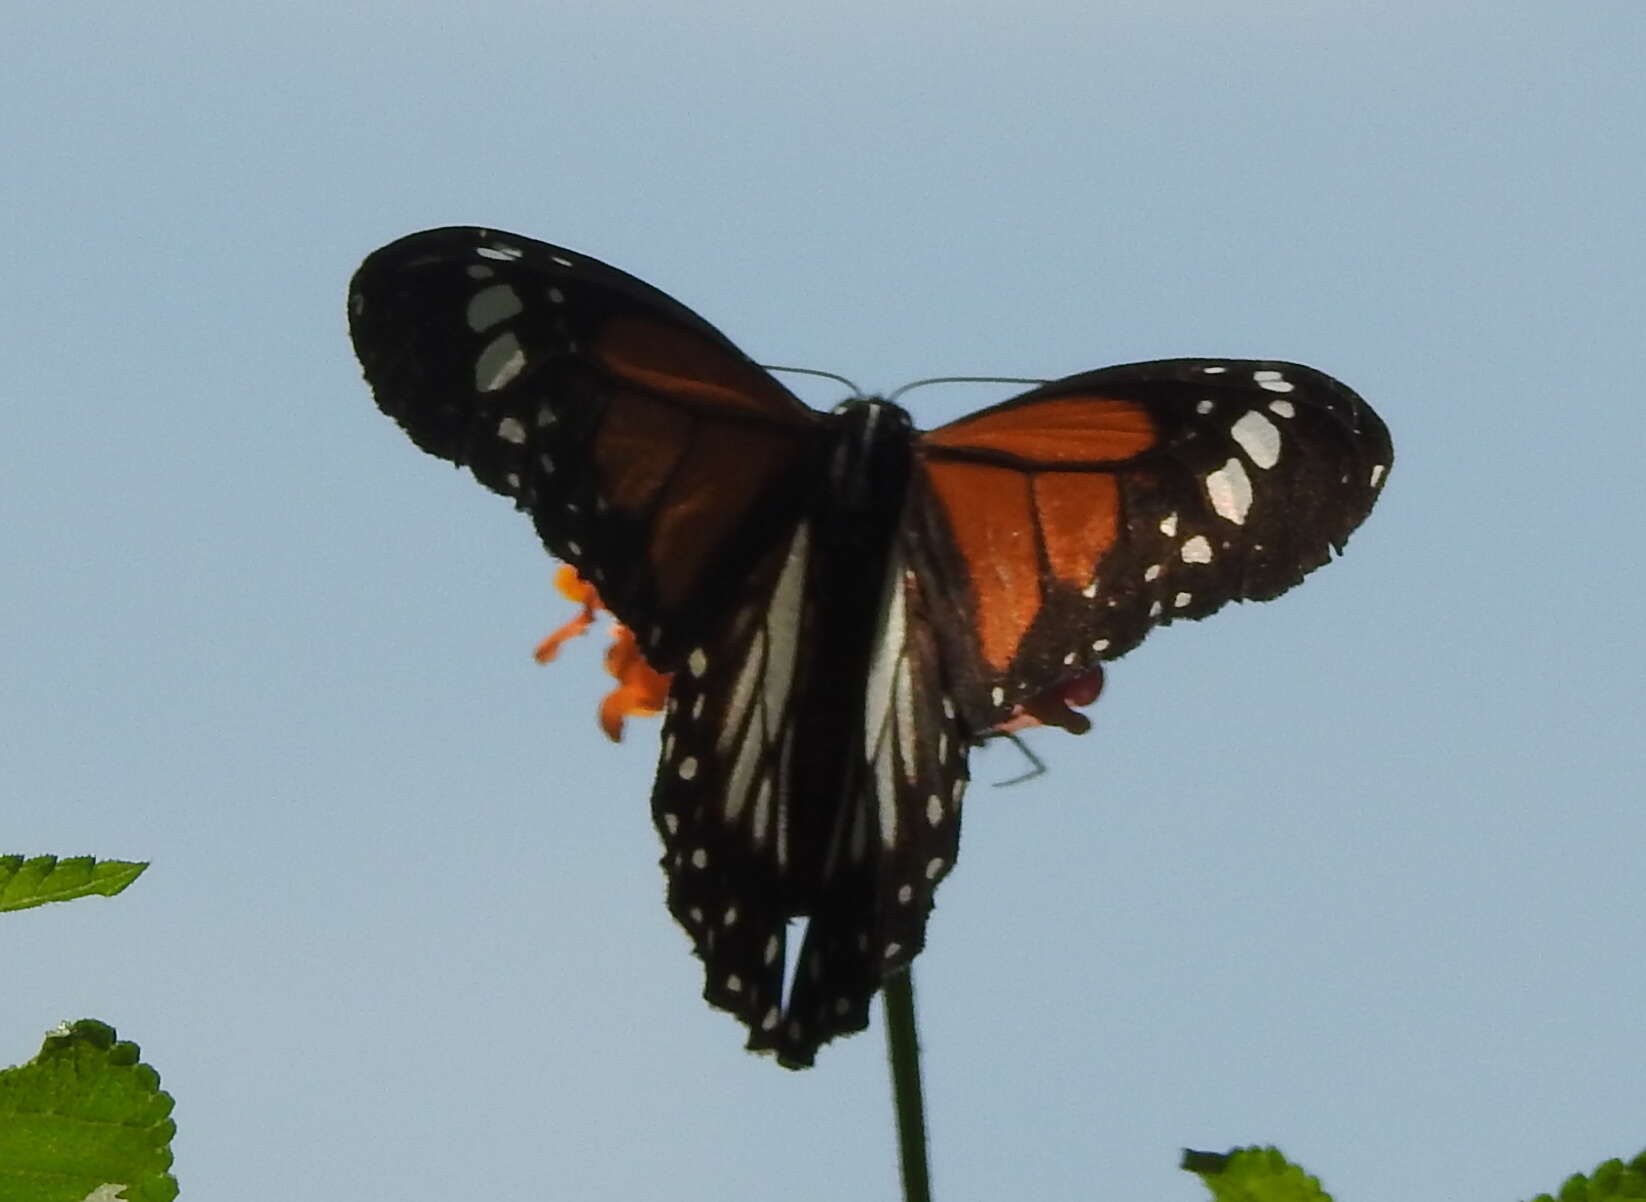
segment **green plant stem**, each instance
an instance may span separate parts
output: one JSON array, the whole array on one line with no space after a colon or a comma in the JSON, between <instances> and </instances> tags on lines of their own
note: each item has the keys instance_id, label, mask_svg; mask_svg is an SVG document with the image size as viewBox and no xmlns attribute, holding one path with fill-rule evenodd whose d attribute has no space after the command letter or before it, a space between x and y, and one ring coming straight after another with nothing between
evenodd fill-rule
<instances>
[{"instance_id":1,"label":"green plant stem","mask_svg":"<svg viewBox=\"0 0 1646 1202\"><path fill-rule=\"evenodd\" d=\"M904 1202L931 1202L927 1154L927 1139L912 974L906 969L889 977L883 987L889 1060L898 1130Z\"/></svg>"}]
</instances>

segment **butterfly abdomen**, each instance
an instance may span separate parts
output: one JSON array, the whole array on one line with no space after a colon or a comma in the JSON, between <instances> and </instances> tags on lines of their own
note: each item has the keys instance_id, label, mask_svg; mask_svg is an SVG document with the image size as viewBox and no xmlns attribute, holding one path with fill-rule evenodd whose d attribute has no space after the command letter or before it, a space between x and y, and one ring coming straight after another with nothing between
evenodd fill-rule
<instances>
[{"instance_id":1,"label":"butterfly abdomen","mask_svg":"<svg viewBox=\"0 0 1646 1202\"><path fill-rule=\"evenodd\" d=\"M798 730L791 779L800 799L795 817L805 831L804 844L822 852L808 868L806 912L814 912L829 892L837 892L843 864L862 864L869 855L870 831L840 820L844 808L857 802L864 788L865 700L882 608L885 604L892 543L900 520L911 473L913 426L908 414L895 404L869 399L848 401L831 416L832 433L827 488L816 499L811 512L813 560L809 567L809 595L819 601L808 615L798 674L800 708L808 717Z\"/></svg>"}]
</instances>

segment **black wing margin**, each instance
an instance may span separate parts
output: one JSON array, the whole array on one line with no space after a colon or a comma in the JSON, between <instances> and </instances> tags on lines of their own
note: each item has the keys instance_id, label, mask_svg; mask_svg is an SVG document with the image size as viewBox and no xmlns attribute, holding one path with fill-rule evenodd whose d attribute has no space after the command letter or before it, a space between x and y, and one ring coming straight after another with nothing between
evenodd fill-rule
<instances>
[{"instance_id":1,"label":"black wing margin","mask_svg":"<svg viewBox=\"0 0 1646 1202\"><path fill-rule=\"evenodd\" d=\"M644 282L585 255L520 236L477 228L453 227L410 235L369 255L350 284L350 334L377 402L423 450L471 470L480 482L530 513L547 548L595 584L609 608L635 631L648 660L659 671L671 671L735 595L749 569L793 526L815 478L818 416L700 317Z\"/></svg>"}]
</instances>

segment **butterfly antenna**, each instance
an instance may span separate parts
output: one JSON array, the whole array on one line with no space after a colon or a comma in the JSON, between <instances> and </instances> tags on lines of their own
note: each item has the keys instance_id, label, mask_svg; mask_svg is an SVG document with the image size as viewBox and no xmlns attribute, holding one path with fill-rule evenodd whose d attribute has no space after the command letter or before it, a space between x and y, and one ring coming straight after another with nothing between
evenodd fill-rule
<instances>
[{"instance_id":1,"label":"butterfly antenna","mask_svg":"<svg viewBox=\"0 0 1646 1202\"><path fill-rule=\"evenodd\" d=\"M1044 774L1047 770L1044 761L1036 755L1024 740L1014 733L1001 732L997 737L1009 740L1022 754L1031 765L1028 771L1007 779L995 782L995 787L1006 787L1026 782Z\"/></svg>"},{"instance_id":2,"label":"butterfly antenna","mask_svg":"<svg viewBox=\"0 0 1646 1202\"><path fill-rule=\"evenodd\" d=\"M839 374L821 370L799 367L765 364L759 364L763 369L769 372L783 372L807 375L829 379L843 384L851 390L853 397L861 397L865 394L853 381Z\"/></svg>"},{"instance_id":3,"label":"butterfly antenna","mask_svg":"<svg viewBox=\"0 0 1646 1202\"><path fill-rule=\"evenodd\" d=\"M924 386L948 383L989 383L1012 384L1045 384L1049 382L1046 378L963 376L923 378L905 385L892 392L886 399L892 401L912 390Z\"/></svg>"}]
</instances>

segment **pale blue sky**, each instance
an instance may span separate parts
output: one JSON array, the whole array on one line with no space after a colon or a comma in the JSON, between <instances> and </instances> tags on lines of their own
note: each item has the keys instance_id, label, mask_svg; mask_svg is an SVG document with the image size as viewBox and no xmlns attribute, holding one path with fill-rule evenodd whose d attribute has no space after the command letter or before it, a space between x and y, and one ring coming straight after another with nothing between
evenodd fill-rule
<instances>
[{"instance_id":1,"label":"pale blue sky","mask_svg":"<svg viewBox=\"0 0 1646 1202\"><path fill-rule=\"evenodd\" d=\"M1646 1140L1646 901L1640 539L1646 424L1639 369L1646 318L1646 6L1611 3L1292 3L703 5L699 4L29 6L12 15L0 51L5 429L0 441L1 850L153 859L127 897L15 914L0 923L0 1064L26 1059L56 1020L95 1015L139 1042L178 1099L177 1172L191 1198L527 1198L816 1199L893 1196L894 1150L879 1023L796 1076L743 1053L738 1025L699 1001L700 969L665 910L647 803L656 725L614 749L595 730L598 648L538 669L530 647L567 615L528 523L466 476L421 455L371 404L345 338L345 281L369 249L430 224L486 223L594 253L677 295L758 358L838 370L875 389L956 371L1044 375L1177 354L1296 358L1338 375L1379 408L1398 447L1390 487L1345 557L1284 599L1161 631L1113 670L1090 737L1036 739L1051 774L1015 790L973 789L958 869L943 887L918 975L940 1198L1195 1199L1176 1149L1276 1141L1349 1202L1521 1198ZM909 397L926 425L1001 395L971 387ZM984 781L1019 770L1009 748L974 758Z\"/></svg>"}]
</instances>

